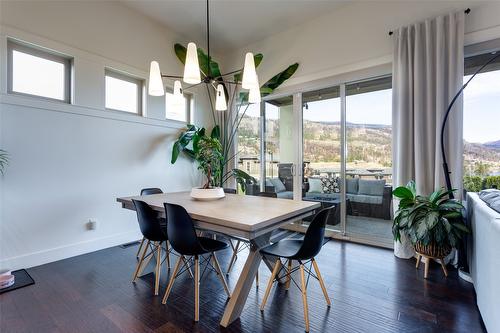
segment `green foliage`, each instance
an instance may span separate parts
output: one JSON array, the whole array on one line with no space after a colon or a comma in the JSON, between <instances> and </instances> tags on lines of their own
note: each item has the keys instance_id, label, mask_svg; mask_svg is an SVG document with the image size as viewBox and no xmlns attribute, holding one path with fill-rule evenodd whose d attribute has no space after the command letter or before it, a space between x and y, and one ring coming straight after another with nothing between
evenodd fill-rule
<instances>
[{"instance_id":1,"label":"green foliage","mask_svg":"<svg viewBox=\"0 0 500 333\"><path fill-rule=\"evenodd\" d=\"M5 150L1 149L0 150L0 174L3 175L4 175L5 170L9 162L9 159L8 154Z\"/></svg>"},{"instance_id":2,"label":"green foliage","mask_svg":"<svg viewBox=\"0 0 500 333\"><path fill-rule=\"evenodd\" d=\"M202 171L207 176L207 181L203 187L204 188L209 188L216 185L217 181L221 176L221 168L220 166L223 160L222 151L222 147L218 139L206 136L201 136L193 144L195 155L195 160L199 163L198 169Z\"/></svg>"},{"instance_id":3,"label":"green foliage","mask_svg":"<svg viewBox=\"0 0 500 333\"><path fill-rule=\"evenodd\" d=\"M464 176L463 181L463 186L466 191L471 192L477 192L481 191L482 187L483 181L482 177L478 176Z\"/></svg>"},{"instance_id":4,"label":"green foliage","mask_svg":"<svg viewBox=\"0 0 500 333\"><path fill-rule=\"evenodd\" d=\"M486 189L495 188L500 189L500 176L487 176L489 177L485 177L483 187Z\"/></svg>"},{"instance_id":5,"label":"green foliage","mask_svg":"<svg viewBox=\"0 0 500 333\"><path fill-rule=\"evenodd\" d=\"M205 128L199 128L194 125L189 125L179 136L173 147L171 159L172 165L176 162L180 154L183 153L190 158L197 160L200 164L200 169L207 175L208 181L204 186L217 186L221 187L232 177L245 191L247 183L256 183L255 179L242 170L235 169L225 172L229 164L236 156L232 150L235 137L238 133L238 127L248 108L248 92L239 93L235 90L232 95L228 93L227 87L221 82L224 87L227 100L232 96L228 104L228 114L222 116L214 114L214 108L211 109L214 122L214 126L208 138ZM260 89L263 96L271 93L294 74L299 65L295 63L269 80ZM202 78L208 74L208 66L210 66L210 76L217 81L223 81L219 65L211 56L209 65L208 57L202 49L197 49ZM176 55L181 62L185 64L187 48L180 44L174 44L174 50ZM210 164L207 162L202 151L206 146L211 150ZM263 59L263 54L254 54L255 67L259 66ZM234 82L241 81L243 68L234 74ZM216 152L215 141L220 144L220 151ZM198 158L202 158L203 162L199 162ZM235 95L238 100L234 103ZM244 112L239 113L242 107ZM232 116L233 111L237 116Z\"/></svg>"},{"instance_id":6,"label":"green foliage","mask_svg":"<svg viewBox=\"0 0 500 333\"><path fill-rule=\"evenodd\" d=\"M401 233L407 234L412 244L421 243L427 245L434 243L438 246L448 246L457 247L463 234L470 232L463 222L462 214L463 206L460 202L448 198L449 192L442 188L433 192L430 196L422 196L416 194L415 182L411 181L405 186L400 186L393 191L393 195L400 200L398 209L395 216L393 226L393 233L395 241L400 241Z\"/></svg>"}]
</instances>

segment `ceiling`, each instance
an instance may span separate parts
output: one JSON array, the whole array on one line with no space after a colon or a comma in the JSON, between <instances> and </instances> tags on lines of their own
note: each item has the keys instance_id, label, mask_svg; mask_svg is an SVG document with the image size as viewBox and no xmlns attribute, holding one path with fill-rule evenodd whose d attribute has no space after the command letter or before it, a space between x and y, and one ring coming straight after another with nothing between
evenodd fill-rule
<instances>
[{"instance_id":1,"label":"ceiling","mask_svg":"<svg viewBox=\"0 0 500 333\"><path fill-rule=\"evenodd\" d=\"M210 24L211 48L218 53L229 52L243 47L249 44L263 39L270 35L283 31L340 7L345 2L338 0L210 0ZM206 2L202 0L122 0L127 6L148 16L162 24L169 29L206 48Z\"/></svg>"}]
</instances>

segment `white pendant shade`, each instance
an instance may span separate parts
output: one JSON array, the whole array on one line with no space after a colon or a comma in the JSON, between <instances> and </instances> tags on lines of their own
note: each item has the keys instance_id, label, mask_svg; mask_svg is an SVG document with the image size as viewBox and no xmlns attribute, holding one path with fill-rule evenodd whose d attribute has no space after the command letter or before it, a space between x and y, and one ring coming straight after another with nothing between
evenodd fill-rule
<instances>
[{"instance_id":1,"label":"white pendant shade","mask_svg":"<svg viewBox=\"0 0 500 333\"><path fill-rule=\"evenodd\" d=\"M258 83L252 87L249 91L248 102L252 104L255 103L260 103L261 101L261 96L259 84Z\"/></svg>"},{"instance_id":2,"label":"white pendant shade","mask_svg":"<svg viewBox=\"0 0 500 333\"><path fill-rule=\"evenodd\" d=\"M215 109L218 111L223 111L227 110L227 106L226 99L225 95L224 88L220 83L217 87L216 96L216 104Z\"/></svg>"},{"instance_id":3,"label":"white pendant shade","mask_svg":"<svg viewBox=\"0 0 500 333\"><path fill-rule=\"evenodd\" d=\"M192 42L188 44L185 65L184 70L183 81L189 84L197 84L201 82L201 78L196 44Z\"/></svg>"},{"instance_id":4,"label":"white pendant shade","mask_svg":"<svg viewBox=\"0 0 500 333\"><path fill-rule=\"evenodd\" d=\"M174 99L173 101L174 105L179 106L183 106L184 104L184 97L183 95L181 82L178 80L177 79L174 83L173 94Z\"/></svg>"},{"instance_id":5,"label":"white pendant shade","mask_svg":"<svg viewBox=\"0 0 500 333\"><path fill-rule=\"evenodd\" d=\"M250 89L255 86L258 82L255 66L254 58L253 53L248 52L250 53L246 53L242 81L242 88L245 89Z\"/></svg>"},{"instance_id":6,"label":"white pendant shade","mask_svg":"<svg viewBox=\"0 0 500 333\"><path fill-rule=\"evenodd\" d=\"M149 95L156 96L161 96L165 94L159 64L157 61L152 61L150 65L149 81L148 90Z\"/></svg>"}]
</instances>

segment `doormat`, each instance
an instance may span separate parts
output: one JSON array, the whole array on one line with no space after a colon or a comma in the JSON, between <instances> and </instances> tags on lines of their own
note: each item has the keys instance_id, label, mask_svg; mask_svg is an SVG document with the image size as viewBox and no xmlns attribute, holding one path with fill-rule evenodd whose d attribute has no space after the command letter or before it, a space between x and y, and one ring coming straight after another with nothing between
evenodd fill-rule
<instances>
[{"instance_id":1,"label":"doormat","mask_svg":"<svg viewBox=\"0 0 500 333\"><path fill-rule=\"evenodd\" d=\"M33 279L25 269L19 269L21 270L12 271L12 273L11 274L15 276L15 283L11 286L4 289L0 289L0 294L17 289L25 287L31 285L35 284L35 281Z\"/></svg>"}]
</instances>

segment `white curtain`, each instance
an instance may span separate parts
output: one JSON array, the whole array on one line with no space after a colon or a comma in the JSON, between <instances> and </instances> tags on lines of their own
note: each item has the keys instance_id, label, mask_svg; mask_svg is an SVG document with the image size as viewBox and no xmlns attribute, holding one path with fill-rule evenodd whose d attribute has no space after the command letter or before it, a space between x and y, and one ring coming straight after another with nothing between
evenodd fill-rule
<instances>
[{"instance_id":1,"label":"white curtain","mask_svg":"<svg viewBox=\"0 0 500 333\"><path fill-rule=\"evenodd\" d=\"M464 41L464 11L439 17L409 26L400 28L394 31L393 80L393 183L395 187L406 184L410 180L415 180L418 193L427 195L437 188L445 185L440 146L440 133L442 121L449 103L455 94L462 86L464 71ZM448 163L450 167L453 187L458 189L457 196L462 193L463 105L461 97L456 103L448 121L445 133ZM395 244L395 255L404 258L413 257L414 253L407 240ZM396 201L393 207L397 207Z\"/></svg>"}]
</instances>

